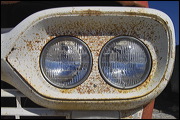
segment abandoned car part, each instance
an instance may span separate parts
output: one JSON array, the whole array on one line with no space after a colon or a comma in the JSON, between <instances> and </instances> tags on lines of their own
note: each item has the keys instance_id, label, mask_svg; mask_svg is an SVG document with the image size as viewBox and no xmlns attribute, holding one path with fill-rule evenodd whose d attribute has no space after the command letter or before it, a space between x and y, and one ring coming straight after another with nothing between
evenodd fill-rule
<instances>
[{"instance_id":1,"label":"abandoned car part","mask_svg":"<svg viewBox=\"0 0 180 120\"><path fill-rule=\"evenodd\" d=\"M37 104L48 108L62 110L107 110L120 111L120 119L137 113L141 115L143 107L158 96L164 89L168 83L173 70L175 55L175 39L173 23L169 17L164 13L155 9L130 7L67 7L65 8L57 8L40 11L30 16L24 20L9 32L1 35L1 79L15 87L31 100Z\"/></svg>"}]
</instances>

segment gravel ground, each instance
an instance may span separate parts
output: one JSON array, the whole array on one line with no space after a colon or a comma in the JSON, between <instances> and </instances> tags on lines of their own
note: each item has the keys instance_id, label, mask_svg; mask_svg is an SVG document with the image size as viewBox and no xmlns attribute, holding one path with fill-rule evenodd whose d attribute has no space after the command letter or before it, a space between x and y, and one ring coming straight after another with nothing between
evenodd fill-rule
<instances>
[{"instance_id":1,"label":"gravel ground","mask_svg":"<svg viewBox=\"0 0 180 120\"><path fill-rule=\"evenodd\" d=\"M155 100L155 105L154 107L153 114L152 118L155 119L179 119L179 94L177 93L173 93L168 91L171 90L167 87Z\"/></svg>"}]
</instances>

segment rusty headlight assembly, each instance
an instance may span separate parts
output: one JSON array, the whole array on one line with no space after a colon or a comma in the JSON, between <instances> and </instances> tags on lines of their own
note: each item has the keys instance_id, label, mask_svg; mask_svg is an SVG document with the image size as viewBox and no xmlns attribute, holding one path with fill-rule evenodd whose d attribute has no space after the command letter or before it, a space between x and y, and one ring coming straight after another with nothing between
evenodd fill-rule
<instances>
[{"instance_id":1,"label":"rusty headlight assembly","mask_svg":"<svg viewBox=\"0 0 180 120\"><path fill-rule=\"evenodd\" d=\"M53 109L68 110L127 110L137 108L146 104L157 97L164 89L168 83L172 74L175 55L175 39L173 23L167 15L157 10L144 8L112 7L68 7L66 8L57 8L40 11L28 17L8 33L1 34L1 79L15 87L37 104ZM116 78L121 79L118 85ZM80 52L81 47L84 49ZM105 56L106 53L110 55ZM76 76L80 78L75 79Z\"/></svg>"},{"instance_id":2,"label":"rusty headlight assembly","mask_svg":"<svg viewBox=\"0 0 180 120\"><path fill-rule=\"evenodd\" d=\"M48 43L46 45L43 49L42 54L41 52L40 62L41 70L43 74L47 81L56 86L62 88L71 88L76 86L82 83L88 76L90 72L92 64L92 59L90 51L86 44L79 39L75 37L67 36L63 36L61 37L57 37L52 40Z\"/></svg>"},{"instance_id":3,"label":"rusty headlight assembly","mask_svg":"<svg viewBox=\"0 0 180 120\"><path fill-rule=\"evenodd\" d=\"M112 85L118 88L126 89L135 87L145 81L149 74L151 67L151 59L150 54L148 50L144 44L137 39L133 37L127 36L120 36L122 37L117 37L109 41L103 48L100 55L99 62L99 68L102 75L105 80Z\"/></svg>"}]
</instances>

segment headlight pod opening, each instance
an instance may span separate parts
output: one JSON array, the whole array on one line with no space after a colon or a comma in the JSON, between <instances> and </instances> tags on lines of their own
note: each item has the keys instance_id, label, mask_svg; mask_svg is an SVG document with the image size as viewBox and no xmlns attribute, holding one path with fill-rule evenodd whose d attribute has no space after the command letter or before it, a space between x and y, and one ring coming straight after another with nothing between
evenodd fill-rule
<instances>
[{"instance_id":1,"label":"headlight pod opening","mask_svg":"<svg viewBox=\"0 0 180 120\"><path fill-rule=\"evenodd\" d=\"M104 45L100 53L99 60L99 67L100 73L105 80L107 82L111 85L118 88L123 89L130 89L135 87L139 85L145 81L149 74L151 69L151 56L148 49L146 47L141 41L133 37L127 36L121 36L112 39Z\"/></svg>"},{"instance_id":2,"label":"headlight pod opening","mask_svg":"<svg viewBox=\"0 0 180 120\"><path fill-rule=\"evenodd\" d=\"M53 39L45 45L41 53L40 58L40 65L41 71L46 80L53 85L60 88L72 88L77 86L83 82L89 76L92 66L92 56L90 50L86 44L81 40L78 38L71 36L60 36Z\"/></svg>"}]
</instances>

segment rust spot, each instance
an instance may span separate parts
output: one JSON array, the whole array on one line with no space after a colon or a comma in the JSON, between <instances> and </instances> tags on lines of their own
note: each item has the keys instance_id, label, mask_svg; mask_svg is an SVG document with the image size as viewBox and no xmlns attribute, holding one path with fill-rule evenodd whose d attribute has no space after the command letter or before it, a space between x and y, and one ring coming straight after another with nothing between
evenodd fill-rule
<instances>
[{"instance_id":1,"label":"rust spot","mask_svg":"<svg viewBox=\"0 0 180 120\"><path fill-rule=\"evenodd\" d=\"M164 74L161 80L162 81L166 81L167 80L168 81L165 74ZM167 70L166 69L166 71L167 71Z\"/></svg>"},{"instance_id":2,"label":"rust spot","mask_svg":"<svg viewBox=\"0 0 180 120\"><path fill-rule=\"evenodd\" d=\"M17 49L18 48L14 48L14 46L11 50L11 52Z\"/></svg>"},{"instance_id":3,"label":"rust spot","mask_svg":"<svg viewBox=\"0 0 180 120\"><path fill-rule=\"evenodd\" d=\"M24 32L21 32L20 35L21 36Z\"/></svg>"},{"instance_id":4,"label":"rust spot","mask_svg":"<svg viewBox=\"0 0 180 120\"><path fill-rule=\"evenodd\" d=\"M33 46L32 41L24 41L28 44L26 44L29 50L33 50Z\"/></svg>"},{"instance_id":5,"label":"rust spot","mask_svg":"<svg viewBox=\"0 0 180 120\"><path fill-rule=\"evenodd\" d=\"M77 12L79 13L79 16L99 16L103 13L101 11L93 10L88 9L88 10L81 11ZM75 11L75 13L76 13L76 12Z\"/></svg>"},{"instance_id":6,"label":"rust spot","mask_svg":"<svg viewBox=\"0 0 180 120\"><path fill-rule=\"evenodd\" d=\"M55 35L53 36L48 36L46 39L45 43L49 42L51 40L56 37Z\"/></svg>"},{"instance_id":7,"label":"rust spot","mask_svg":"<svg viewBox=\"0 0 180 120\"><path fill-rule=\"evenodd\" d=\"M38 40L35 40L36 43L40 43L42 41Z\"/></svg>"}]
</instances>

